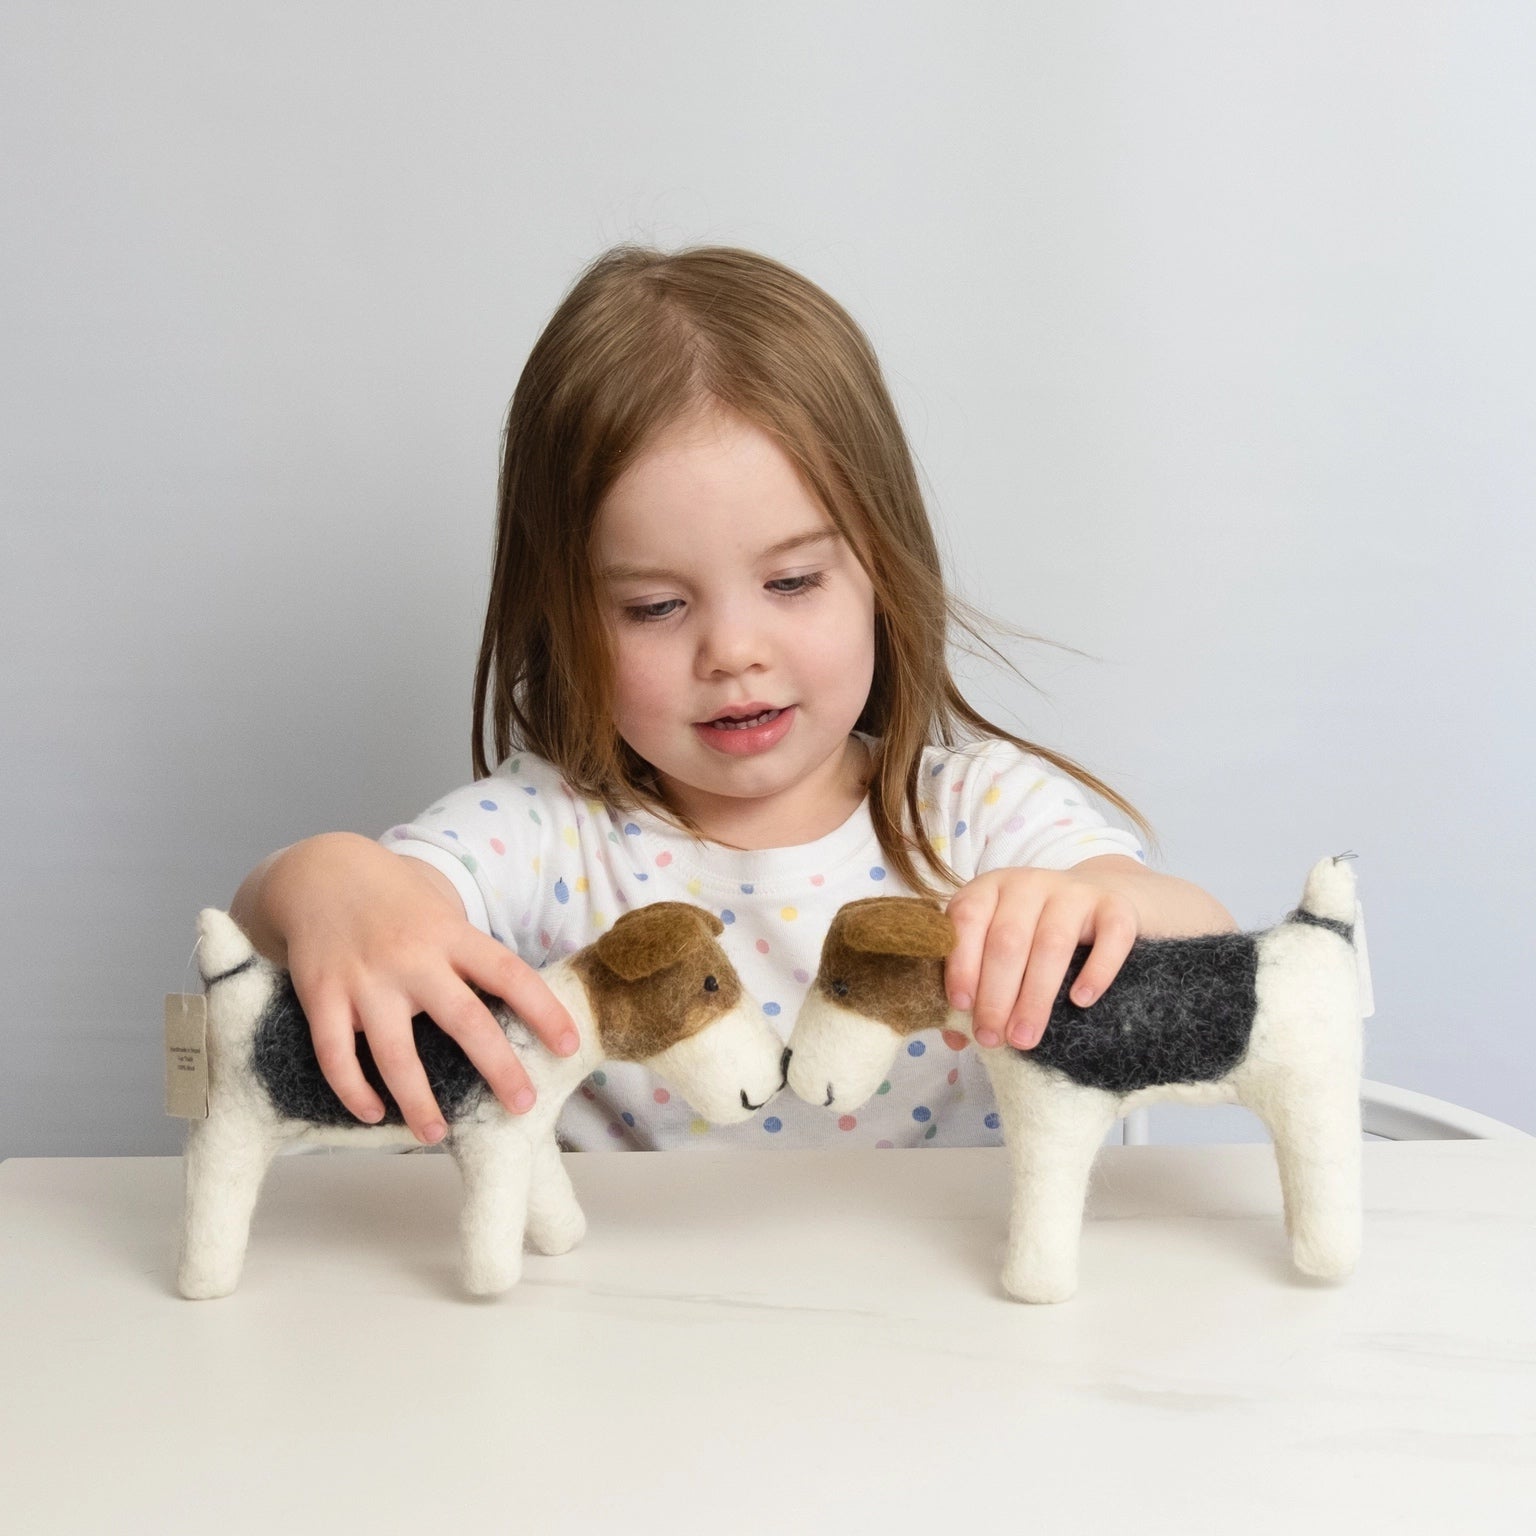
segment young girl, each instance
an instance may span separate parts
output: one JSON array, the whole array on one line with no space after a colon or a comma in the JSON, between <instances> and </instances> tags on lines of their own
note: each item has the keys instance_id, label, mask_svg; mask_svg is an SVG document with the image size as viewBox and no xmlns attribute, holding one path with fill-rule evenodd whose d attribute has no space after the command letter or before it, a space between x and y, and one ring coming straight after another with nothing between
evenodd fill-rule
<instances>
[{"instance_id":1,"label":"young girl","mask_svg":"<svg viewBox=\"0 0 1536 1536\"><path fill-rule=\"evenodd\" d=\"M445 1131L411 1038L410 1018L423 1011L456 1038L510 1111L533 1101L518 1059L471 985L504 999L555 1052L574 1050L573 1025L536 970L592 942L625 910L677 899L713 910L744 985L787 1036L836 908L866 895L930 895L942 899L959 935L944 975L952 1004L975 1009L979 1047L949 1035L911 1042L878 1095L857 1115L837 1119L784 1093L742 1125L710 1128L642 1066L610 1062L569 1099L559 1130L569 1149L999 1144L1001 1136L978 1051L1037 1043L1075 946L1093 946L1072 995L1080 1005L1105 991L1135 937L1232 929L1227 911L1194 885L1146 869L1140 843L1090 808L1084 784L1152 831L1131 805L1071 761L998 728L967 704L948 672L947 625L963 606L947 593L908 448L870 343L841 306L793 270L743 249L707 247L672 254L621 245L581 275L537 341L514 393L505 435L493 580L475 681L472 745L475 779L378 840L330 833L277 852L247 877L230 909L265 954L289 967L327 1079L359 1120L379 1120L384 1106L358 1068L354 1034L364 1030L384 1081L420 1141L437 1142ZM496 767L483 755L488 712Z\"/></svg>"}]
</instances>

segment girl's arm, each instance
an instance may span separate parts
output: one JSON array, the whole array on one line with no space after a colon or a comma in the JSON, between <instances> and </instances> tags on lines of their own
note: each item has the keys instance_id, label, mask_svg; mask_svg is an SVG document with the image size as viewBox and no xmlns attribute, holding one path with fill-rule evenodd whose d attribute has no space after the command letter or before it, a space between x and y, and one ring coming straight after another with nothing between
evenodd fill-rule
<instances>
[{"instance_id":1,"label":"girl's arm","mask_svg":"<svg viewBox=\"0 0 1536 1536\"><path fill-rule=\"evenodd\" d=\"M472 984L506 1001L552 1051L567 1056L579 1048L574 1022L535 970L500 943L472 926L448 878L419 860L402 857L355 833L332 833L305 840L269 856L244 880L229 912L265 957L287 968L307 1019L322 1072L345 1106L361 1121L380 1121L385 1108L358 1065L354 1034L364 1031L381 1075L412 1131L425 1143L440 1140L446 1129L414 1045L411 1022L422 1011L456 1040L510 1113L525 1113L535 1100L527 1075L496 1019L472 990Z\"/></svg>"},{"instance_id":2,"label":"girl's arm","mask_svg":"<svg viewBox=\"0 0 1536 1536\"><path fill-rule=\"evenodd\" d=\"M1147 937L1184 937L1207 933L1236 931L1238 926L1228 911L1215 898L1189 881L1150 870L1134 858L1121 855L1102 855L1082 861L1067 872L1100 885L1106 890L1122 892L1133 901L1141 915L1140 935Z\"/></svg>"},{"instance_id":3,"label":"girl's arm","mask_svg":"<svg viewBox=\"0 0 1536 1536\"><path fill-rule=\"evenodd\" d=\"M1079 1007L1088 1007L1108 988L1137 937L1176 937L1237 930L1236 922L1218 901L1191 883L1147 869L1133 857L1100 854L1063 871L1016 867L984 873L957 891L946 908L957 929L957 942L946 963L945 987L952 1007L972 1010L975 1036L981 1046L1009 1045L1030 1050L1041 1039L1076 947L1092 946L1070 996Z\"/></svg>"}]
</instances>

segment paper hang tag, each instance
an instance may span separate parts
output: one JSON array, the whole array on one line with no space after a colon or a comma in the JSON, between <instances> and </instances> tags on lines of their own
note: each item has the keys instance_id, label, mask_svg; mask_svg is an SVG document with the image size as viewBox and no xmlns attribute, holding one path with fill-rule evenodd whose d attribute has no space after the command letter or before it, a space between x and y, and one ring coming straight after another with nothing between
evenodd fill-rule
<instances>
[{"instance_id":1,"label":"paper hang tag","mask_svg":"<svg viewBox=\"0 0 1536 1536\"><path fill-rule=\"evenodd\" d=\"M189 1119L202 1119L208 1116L208 1084L206 1042L207 1002L203 994L167 994L165 998L165 1035L166 1069L165 1109L168 1115Z\"/></svg>"},{"instance_id":2,"label":"paper hang tag","mask_svg":"<svg viewBox=\"0 0 1536 1536\"><path fill-rule=\"evenodd\" d=\"M1354 946L1357 963L1361 1012L1362 1018L1368 1018L1374 1015L1374 1003L1363 910L1358 898L1355 905Z\"/></svg>"}]
</instances>

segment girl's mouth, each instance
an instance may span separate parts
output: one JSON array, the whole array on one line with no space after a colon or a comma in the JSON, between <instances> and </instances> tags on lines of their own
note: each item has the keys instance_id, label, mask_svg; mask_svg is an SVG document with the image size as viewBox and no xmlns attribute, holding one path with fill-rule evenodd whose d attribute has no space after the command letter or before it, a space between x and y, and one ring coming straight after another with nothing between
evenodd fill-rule
<instances>
[{"instance_id":1,"label":"girl's mouth","mask_svg":"<svg viewBox=\"0 0 1536 1536\"><path fill-rule=\"evenodd\" d=\"M707 723L713 728L728 730L744 730L765 724L778 717L782 710L770 710L744 720L731 717L724 717Z\"/></svg>"},{"instance_id":2,"label":"girl's mouth","mask_svg":"<svg viewBox=\"0 0 1536 1536\"><path fill-rule=\"evenodd\" d=\"M714 722L696 723L694 729L701 739L715 750L730 755L753 755L771 748L787 734L796 716L796 706L791 705L775 710L770 710L743 722L727 718Z\"/></svg>"}]
</instances>

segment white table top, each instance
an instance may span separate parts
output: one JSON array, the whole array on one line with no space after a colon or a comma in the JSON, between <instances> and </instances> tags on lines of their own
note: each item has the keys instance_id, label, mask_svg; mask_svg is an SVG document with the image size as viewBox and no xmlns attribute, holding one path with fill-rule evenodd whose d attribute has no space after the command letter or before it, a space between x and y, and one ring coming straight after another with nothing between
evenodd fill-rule
<instances>
[{"instance_id":1,"label":"white table top","mask_svg":"<svg viewBox=\"0 0 1536 1536\"><path fill-rule=\"evenodd\" d=\"M568 1166L591 1223L584 1245L566 1257L529 1256L522 1286L491 1302L465 1299L456 1283L459 1182L450 1158L345 1152L275 1161L257 1212L241 1290L227 1300L184 1302L173 1289L182 1179L179 1158L17 1159L0 1164L0 1527L22 1533L440 1531L804 1533L925 1532L1163 1532L1504 1532L1536 1519L1536 1141L1371 1143L1365 1147L1366 1233L1362 1269L1340 1287L1301 1279L1289 1269L1268 1145L1107 1147L1095 1169L1077 1298L1052 1308L1009 1302L998 1286L1008 1173L1000 1150L569 1155Z\"/></svg>"}]
</instances>

